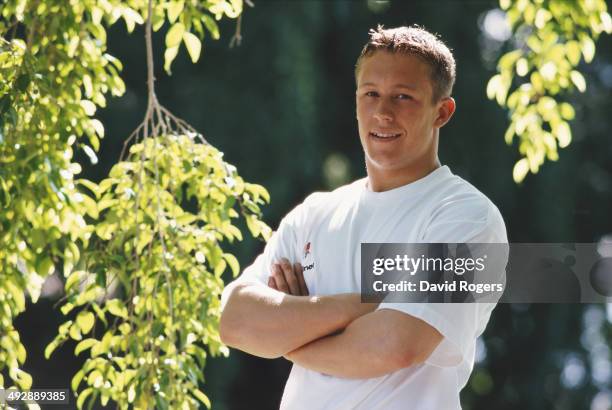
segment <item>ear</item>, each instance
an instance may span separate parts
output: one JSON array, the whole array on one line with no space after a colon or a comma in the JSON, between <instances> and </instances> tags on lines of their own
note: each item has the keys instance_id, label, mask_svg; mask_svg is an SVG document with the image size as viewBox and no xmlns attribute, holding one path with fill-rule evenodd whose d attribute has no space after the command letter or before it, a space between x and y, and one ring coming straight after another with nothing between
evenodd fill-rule
<instances>
[{"instance_id":1,"label":"ear","mask_svg":"<svg viewBox=\"0 0 612 410\"><path fill-rule=\"evenodd\" d=\"M434 122L434 126L437 128L443 127L450 119L454 113L456 108L455 100L451 97L445 97L440 100L437 105L437 116Z\"/></svg>"}]
</instances>

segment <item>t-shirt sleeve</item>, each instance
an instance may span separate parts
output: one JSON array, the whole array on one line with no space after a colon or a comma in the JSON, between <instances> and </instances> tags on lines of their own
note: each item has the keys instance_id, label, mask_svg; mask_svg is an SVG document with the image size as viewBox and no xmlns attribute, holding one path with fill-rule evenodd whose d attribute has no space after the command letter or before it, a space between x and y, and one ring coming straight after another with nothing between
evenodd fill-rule
<instances>
[{"instance_id":1,"label":"t-shirt sleeve","mask_svg":"<svg viewBox=\"0 0 612 410\"><path fill-rule=\"evenodd\" d=\"M429 364L444 367L457 366L463 361L473 359L475 340L484 331L495 303L388 303L382 302L377 309L397 310L423 320L441 333L443 337L442 341L426 361ZM435 211L421 239L423 243L507 243L505 225L498 210L485 198L471 197ZM505 269L505 261L499 266L500 271Z\"/></svg>"},{"instance_id":2,"label":"t-shirt sleeve","mask_svg":"<svg viewBox=\"0 0 612 410\"><path fill-rule=\"evenodd\" d=\"M299 211L299 206L284 217L279 226L278 230L274 232L263 251L255 260L251 265L244 269L242 274L236 280L236 282L242 282L259 283L267 285L270 274L270 269L272 264L284 257L291 261L297 260L295 253L296 243L295 223L296 215Z\"/></svg>"}]
</instances>

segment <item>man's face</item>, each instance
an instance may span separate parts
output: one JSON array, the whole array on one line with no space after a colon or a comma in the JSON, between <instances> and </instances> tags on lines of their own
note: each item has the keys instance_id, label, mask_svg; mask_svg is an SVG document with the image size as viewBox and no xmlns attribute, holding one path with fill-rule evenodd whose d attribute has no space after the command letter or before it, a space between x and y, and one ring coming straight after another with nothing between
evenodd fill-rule
<instances>
[{"instance_id":1,"label":"man's face","mask_svg":"<svg viewBox=\"0 0 612 410\"><path fill-rule=\"evenodd\" d=\"M404 174L414 175L420 178L435 169L437 162L437 129L447 121L454 110L454 102L449 98L435 103L432 98L433 91L429 66L416 56L384 51L377 51L362 60L357 80L356 107L360 139L365 152L366 162L370 177L386 178ZM452 102L451 113L447 112L448 99Z\"/></svg>"}]
</instances>

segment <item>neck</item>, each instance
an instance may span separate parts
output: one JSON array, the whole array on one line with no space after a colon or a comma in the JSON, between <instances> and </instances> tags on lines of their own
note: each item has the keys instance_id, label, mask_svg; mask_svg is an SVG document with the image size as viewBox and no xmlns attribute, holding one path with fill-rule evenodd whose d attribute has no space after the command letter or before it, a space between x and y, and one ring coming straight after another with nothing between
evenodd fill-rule
<instances>
[{"instance_id":1,"label":"neck","mask_svg":"<svg viewBox=\"0 0 612 410\"><path fill-rule=\"evenodd\" d=\"M377 169L366 162L366 166L368 175L368 186L371 191L376 192L383 192L403 186L418 180L428 175L441 166L438 158L436 156L435 160L425 166L423 164L409 168L411 169L391 170L383 170Z\"/></svg>"}]
</instances>

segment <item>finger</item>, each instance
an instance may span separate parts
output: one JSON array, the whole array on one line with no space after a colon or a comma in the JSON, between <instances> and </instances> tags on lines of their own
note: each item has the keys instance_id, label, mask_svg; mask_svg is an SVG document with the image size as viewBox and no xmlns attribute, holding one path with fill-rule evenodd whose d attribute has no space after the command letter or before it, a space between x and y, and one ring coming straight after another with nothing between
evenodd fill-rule
<instances>
[{"instance_id":1,"label":"finger","mask_svg":"<svg viewBox=\"0 0 612 410\"><path fill-rule=\"evenodd\" d=\"M278 290L285 293L289 293L289 288L286 281L282 270L279 264L275 263L272 266L272 276L274 280Z\"/></svg>"},{"instance_id":2,"label":"finger","mask_svg":"<svg viewBox=\"0 0 612 410\"><path fill-rule=\"evenodd\" d=\"M274 279L271 275L268 280L268 286L273 289L276 290L278 290L278 288Z\"/></svg>"},{"instance_id":3,"label":"finger","mask_svg":"<svg viewBox=\"0 0 612 410\"><path fill-rule=\"evenodd\" d=\"M301 294L299 283L295 272L291 264L286 258L282 258L280 262L281 267L287 284L289 288L290 294L300 296Z\"/></svg>"},{"instance_id":4,"label":"finger","mask_svg":"<svg viewBox=\"0 0 612 410\"><path fill-rule=\"evenodd\" d=\"M303 273L303 269L301 265L302 264L296 263L294 265L294 272L296 272L296 274L300 288L301 292L301 295L305 296L309 296L309 291L307 286L305 282L305 279Z\"/></svg>"}]
</instances>

